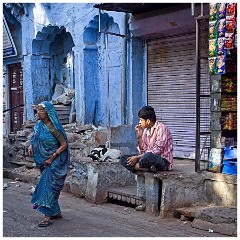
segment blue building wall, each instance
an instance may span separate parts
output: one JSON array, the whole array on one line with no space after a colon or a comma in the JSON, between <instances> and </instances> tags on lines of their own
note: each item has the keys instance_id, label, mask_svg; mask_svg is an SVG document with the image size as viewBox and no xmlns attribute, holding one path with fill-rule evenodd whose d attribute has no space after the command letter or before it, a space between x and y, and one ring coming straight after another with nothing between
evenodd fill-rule
<instances>
[{"instance_id":1,"label":"blue building wall","mask_svg":"<svg viewBox=\"0 0 240 240\"><path fill-rule=\"evenodd\" d=\"M79 124L84 124L91 123L97 126L108 127L115 127L126 125L128 133L132 136L131 141L134 146L136 143L132 141L135 136L134 126L138 121L137 112L146 102L144 90L145 85L144 46L142 40L131 39L127 39L127 49L124 44L125 39L119 36L106 34L103 32L110 32L116 34L125 34L125 13L109 12L102 12L99 18L99 10L93 7L94 4L88 3L53 3L49 4L41 3L29 4L26 13L22 18L22 36L24 80L24 86L27 93L25 97L26 101L26 117L28 121L34 119L34 114L31 105L39 103L42 99L50 100L54 90L55 84L63 82L63 72L62 65L65 58L70 54L73 56L73 65L71 68L75 90L76 117ZM116 130L114 137L124 139L126 129L119 131L119 137Z\"/></svg>"}]
</instances>

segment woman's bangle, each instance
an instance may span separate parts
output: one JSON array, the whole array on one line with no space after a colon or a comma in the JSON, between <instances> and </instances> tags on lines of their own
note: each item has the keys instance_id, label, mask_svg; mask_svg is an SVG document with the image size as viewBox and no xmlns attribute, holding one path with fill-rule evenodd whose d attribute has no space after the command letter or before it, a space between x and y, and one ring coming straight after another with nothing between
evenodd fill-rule
<instances>
[{"instance_id":1,"label":"woman's bangle","mask_svg":"<svg viewBox=\"0 0 240 240\"><path fill-rule=\"evenodd\" d=\"M60 155L56 152L52 154L53 159L54 158Z\"/></svg>"}]
</instances>

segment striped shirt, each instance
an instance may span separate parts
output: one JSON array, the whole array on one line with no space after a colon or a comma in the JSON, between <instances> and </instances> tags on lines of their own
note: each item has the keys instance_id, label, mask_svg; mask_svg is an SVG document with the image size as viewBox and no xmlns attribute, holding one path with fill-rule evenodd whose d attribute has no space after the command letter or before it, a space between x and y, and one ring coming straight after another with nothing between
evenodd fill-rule
<instances>
[{"instance_id":1,"label":"striped shirt","mask_svg":"<svg viewBox=\"0 0 240 240\"><path fill-rule=\"evenodd\" d=\"M164 158L167 159L170 164L168 169L170 170L172 169L173 161L173 142L171 134L167 126L164 124L158 121L156 121L154 125L150 128L152 129L144 129L142 139L142 145L140 150L138 147L140 154L146 153L147 152L151 152Z\"/></svg>"}]
</instances>

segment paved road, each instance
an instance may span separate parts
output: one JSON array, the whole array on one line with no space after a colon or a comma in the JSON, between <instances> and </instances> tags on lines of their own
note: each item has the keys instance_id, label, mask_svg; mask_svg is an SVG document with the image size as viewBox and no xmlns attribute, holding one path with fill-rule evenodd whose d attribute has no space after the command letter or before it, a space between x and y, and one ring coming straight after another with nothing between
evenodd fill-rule
<instances>
[{"instance_id":1,"label":"paved road","mask_svg":"<svg viewBox=\"0 0 240 240\"><path fill-rule=\"evenodd\" d=\"M78 198L69 193L62 192L60 198L60 203L64 219L54 220L53 225L43 228L38 227L38 223L43 217L40 213L33 209L30 202L31 196L29 192L31 184L20 182L20 186L15 186L19 183L10 183L14 180L8 179L3 179L3 183L9 183L9 187L3 191L3 237L205 237L222 237L227 236L196 229L191 227L189 222L184 222L177 219L162 219L150 215L144 212L136 212L133 208L107 203L99 205L91 204L84 199Z\"/></svg>"}]
</instances>

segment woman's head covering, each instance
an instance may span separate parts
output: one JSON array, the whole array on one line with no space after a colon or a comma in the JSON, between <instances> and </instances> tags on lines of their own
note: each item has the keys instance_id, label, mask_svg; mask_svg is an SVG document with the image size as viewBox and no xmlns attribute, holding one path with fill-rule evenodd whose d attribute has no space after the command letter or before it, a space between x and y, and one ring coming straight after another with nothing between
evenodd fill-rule
<instances>
[{"instance_id":1,"label":"woman's head covering","mask_svg":"<svg viewBox=\"0 0 240 240\"><path fill-rule=\"evenodd\" d=\"M43 102L38 105L41 106L46 110L46 111L50 120L54 126L55 128L56 129L60 131L64 134L65 140L66 138L66 136L65 131L62 125L63 124L61 124L56 111L52 103L48 101L43 101Z\"/></svg>"}]
</instances>

